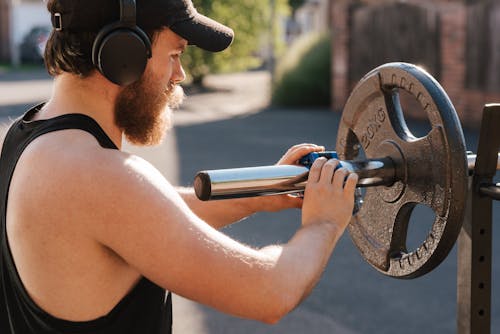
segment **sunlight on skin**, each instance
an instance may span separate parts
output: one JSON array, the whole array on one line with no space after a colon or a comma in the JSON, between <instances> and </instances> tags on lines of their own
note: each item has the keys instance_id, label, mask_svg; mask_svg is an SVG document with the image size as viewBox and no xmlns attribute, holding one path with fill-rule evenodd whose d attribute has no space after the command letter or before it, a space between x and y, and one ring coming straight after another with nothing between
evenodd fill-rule
<instances>
[{"instance_id":1,"label":"sunlight on skin","mask_svg":"<svg viewBox=\"0 0 500 334\"><path fill-rule=\"evenodd\" d=\"M124 141L123 150L139 156L153 164L172 184L179 185L179 171L176 140L174 130L170 130L162 144L154 147L141 147L133 146ZM205 316L201 308L197 304L178 296L174 296L173 300L174 320L174 327L177 332L188 334L198 334L207 332L205 324ZM52 88L52 80L41 80L28 83L33 87L29 89L36 92L36 96L26 96L26 81L20 82L24 88L20 90L16 82L0 82L0 89L4 94L9 88L9 93L0 95L0 105L23 104L47 100L50 96ZM3 143L6 134L14 119L10 120L4 118L0 123L0 148Z\"/></svg>"},{"instance_id":2,"label":"sunlight on skin","mask_svg":"<svg viewBox=\"0 0 500 334\"><path fill-rule=\"evenodd\" d=\"M142 147L134 146L124 140L122 150L138 156L148 161L160 171L166 179L174 185L180 185L179 174L179 162L177 146L175 134L175 130L171 129L164 140L160 145L152 147ZM202 308L195 303L181 297L173 295L173 323L174 333L197 334L208 333L206 322L206 316Z\"/></svg>"},{"instance_id":3,"label":"sunlight on skin","mask_svg":"<svg viewBox=\"0 0 500 334\"><path fill-rule=\"evenodd\" d=\"M124 145L124 150L139 156L147 160L157 168L168 180L174 184L179 184L178 167L178 161L175 138L175 135L172 130L167 136L161 145L154 147L144 147L144 148L133 146L129 144ZM193 334L206 333L205 324L205 316L203 312L197 304L178 296L174 296L173 300L174 320L174 326L177 332L188 334ZM2 145L6 134L12 122L5 121L0 124L0 145Z\"/></svg>"},{"instance_id":4,"label":"sunlight on skin","mask_svg":"<svg viewBox=\"0 0 500 334\"><path fill-rule=\"evenodd\" d=\"M174 130L169 130L164 140L160 145L148 147L143 147L135 146L124 140L122 150L138 156L146 160L158 169L169 182L174 185L179 185L179 171L176 140Z\"/></svg>"}]
</instances>

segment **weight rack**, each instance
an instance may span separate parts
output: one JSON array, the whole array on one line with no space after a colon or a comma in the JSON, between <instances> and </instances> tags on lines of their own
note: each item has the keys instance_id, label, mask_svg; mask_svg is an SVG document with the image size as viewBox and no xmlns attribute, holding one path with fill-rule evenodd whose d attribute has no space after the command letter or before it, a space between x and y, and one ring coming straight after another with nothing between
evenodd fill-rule
<instances>
[{"instance_id":1,"label":"weight rack","mask_svg":"<svg viewBox=\"0 0 500 334\"><path fill-rule=\"evenodd\" d=\"M489 104L484 106L475 166L473 171L469 176L469 189L467 198L465 219L458 239L457 284L457 334L490 334L491 330L492 256L492 200L500 200L500 184L494 184L493 179L497 170L498 153L500 148L500 104Z\"/></svg>"}]
</instances>

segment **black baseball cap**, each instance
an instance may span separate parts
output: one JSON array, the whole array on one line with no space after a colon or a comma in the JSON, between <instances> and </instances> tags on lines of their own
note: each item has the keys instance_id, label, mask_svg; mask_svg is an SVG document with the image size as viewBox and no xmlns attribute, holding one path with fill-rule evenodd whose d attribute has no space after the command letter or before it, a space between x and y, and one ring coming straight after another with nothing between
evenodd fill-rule
<instances>
[{"instance_id":1,"label":"black baseball cap","mask_svg":"<svg viewBox=\"0 0 500 334\"><path fill-rule=\"evenodd\" d=\"M162 27L167 27L183 38L187 40L189 44L197 46L207 51L216 52L226 49L233 42L234 34L232 29L197 12L191 0L136 0L136 22L138 27L142 29L158 29ZM59 0L55 10L51 13L53 27L58 30L80 32L97 32L104 26L120 20L120 1L116 0Z\"/></svg>"}]
</instances>

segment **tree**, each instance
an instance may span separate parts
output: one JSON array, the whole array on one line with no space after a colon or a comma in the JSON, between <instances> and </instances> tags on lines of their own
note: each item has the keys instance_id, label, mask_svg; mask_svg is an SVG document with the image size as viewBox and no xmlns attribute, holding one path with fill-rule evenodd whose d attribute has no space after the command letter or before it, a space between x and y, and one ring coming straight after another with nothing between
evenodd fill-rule
<instances>
[{"instance_id":1,"label":"tree","mask_svg":"<svg viewBox=\"0 0 500 334\"><path fill-rule=\"evenodd\" d=\"M195 6L199 12L231 27L235 32L235 39L230 48L220 53L210 53L194 47L188 48L183 56L183 65L194 84L201 84L204 76L211 73L245 70L262 64L262 58L258 56L266 44L266 40L269 36L270 26L270 0L244 0L240 1L228 0L193 0ZM280 12L286 10L286 0L277 0Z\"/></svg>"}]
</instances>

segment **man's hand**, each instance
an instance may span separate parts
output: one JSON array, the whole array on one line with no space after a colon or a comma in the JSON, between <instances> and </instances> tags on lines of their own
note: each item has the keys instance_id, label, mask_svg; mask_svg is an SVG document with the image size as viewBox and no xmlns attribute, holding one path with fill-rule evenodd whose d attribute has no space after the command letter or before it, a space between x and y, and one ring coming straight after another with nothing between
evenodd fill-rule
<instances>
[{"instance_id":1,"label":"man's hand","mask_svg":"<svg viewBox=\"0 0 500 334\"><path fill-rule=\"evenodd\" d=\"M182 197L193 211L207 223L216 228L221 228L240 220L256 212L275 212L291 208L301 208L303 203L303 199L297 196L287 195L279 195L256 197L233 199L221 201L212 201L204 202L197 199L192 189L177 189ZM320 152L325 150L324 147L311 144L301 144L291 147L281 158L277 164L280 165L291 165L298 164L299 159L312 152Z\"/></svg>"},{"instance_id":2,"label":"man's hand","mask_svg":"<svg viewBox=\"0 0 500 334\"><path fill-rule=\"evenodd\" d=\"M291 195L274 195L270 196L258 197L249 199L249 201L253 201L252 205L255 209L255 211L260 211L275 212L291 208L301 208L304 200L300 197ZM312 152L321 152L325 150L324 146L319 146L314 144L305 143L299 144L292 147L283 155L277 163L277 165L297 165L300 158Z\"/></svg>"},{"instance_id":3,"label":"man's hand","mask_svg":"<svg viewBox=\"0 0 500 334\"><path fill-rule=\"evenodd\" d=\"M349 222L352 215L354 203L354 193L358 177L356 174L349 174L348 170L344 168L336 169L339 163L336 159L328 160L324 158L318 158L312 165L305 191L302 215L302 223L305 227L310 224L323 223L329 223L334 225L338 230L341 235Z\"/></svg>"},{"instance_id":4,"label":"man's hand","mask_svg":"<svg viewBox=\"0 0 500 334\"><path fill-rule=\"evenodd\" d=\"M292 147L287 151L277 163L277 165L296 165L301 158L310 153L315 152L320 152L325 151L325 147L313 144L309 144L305 143L303 144L299 144Z\"/></svg>"}]
</instances>

